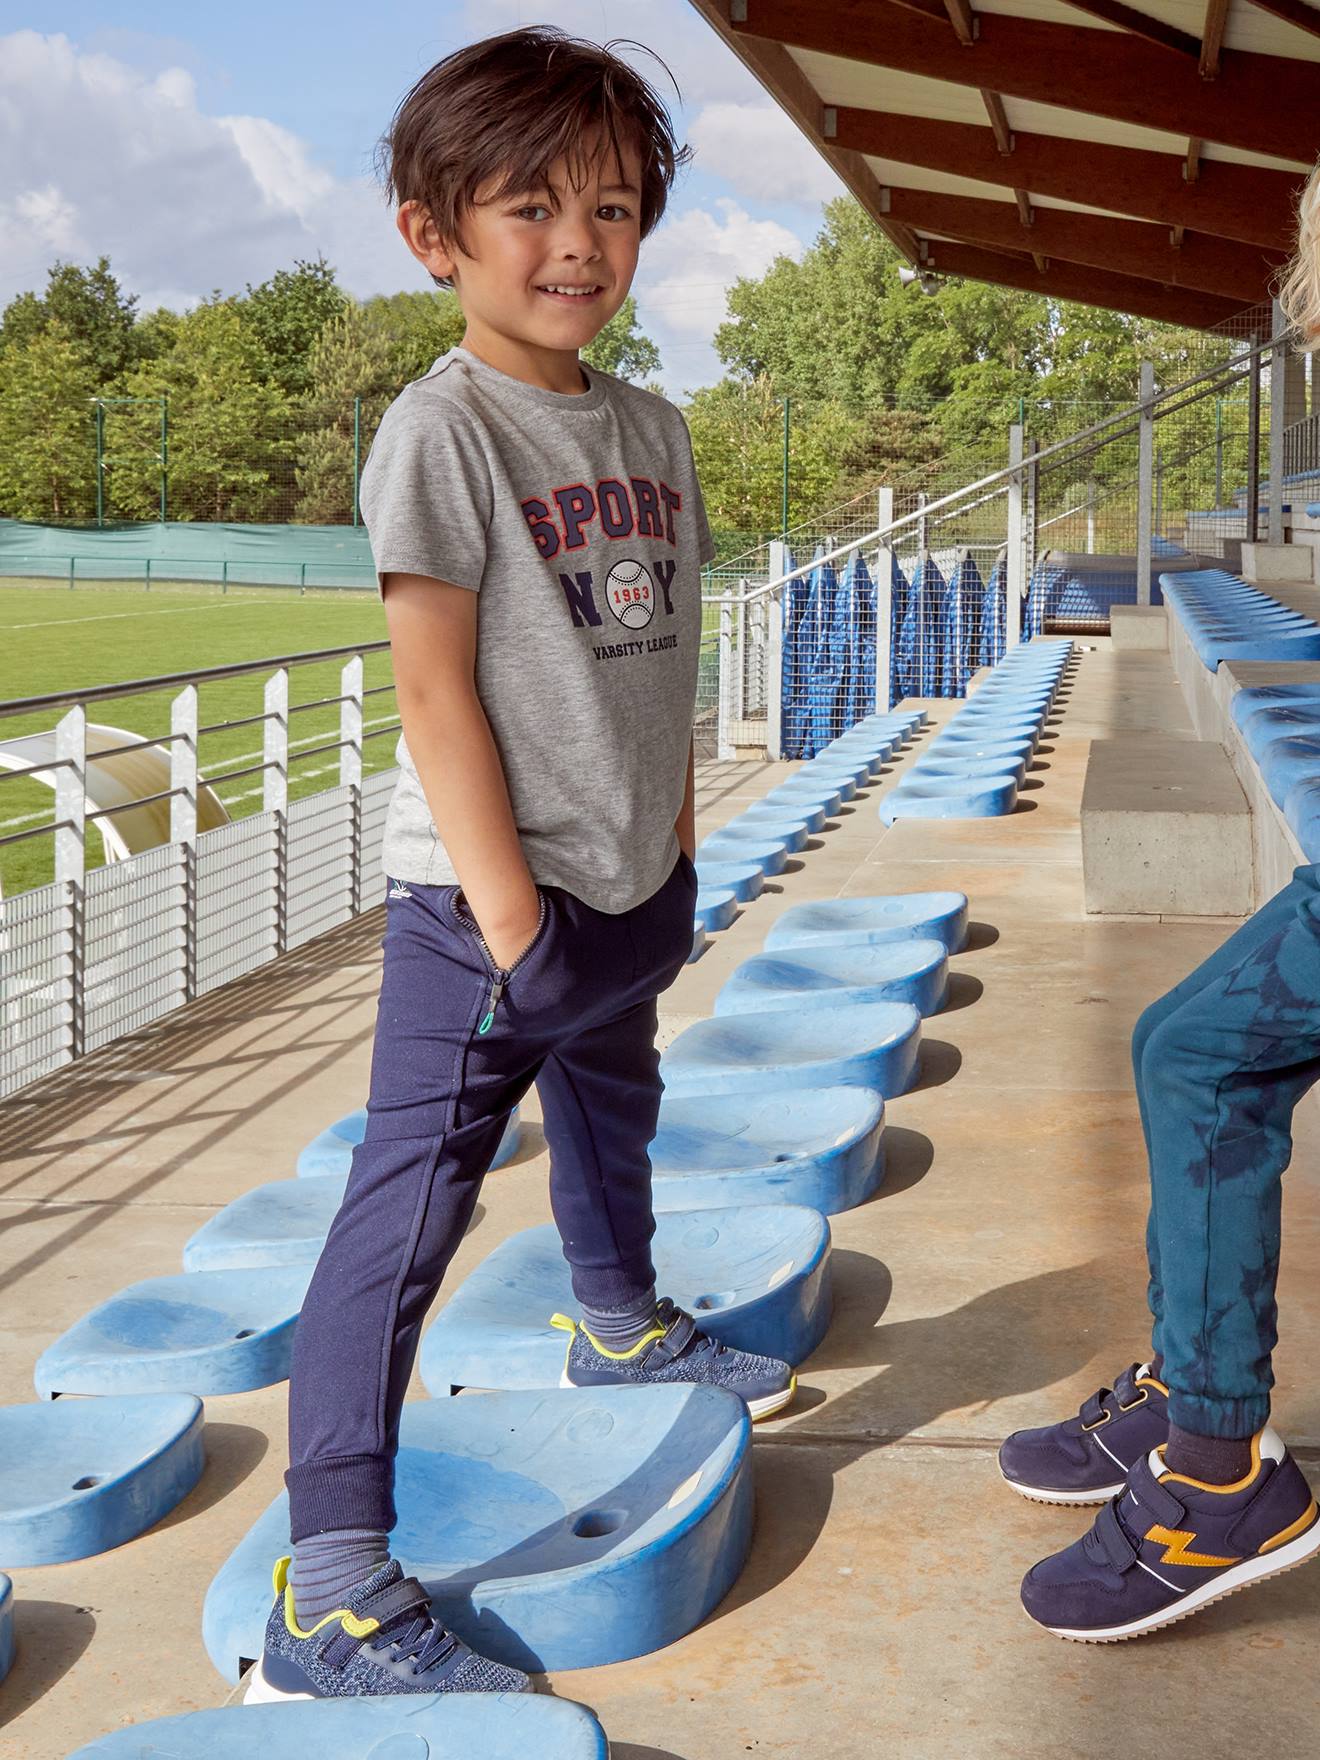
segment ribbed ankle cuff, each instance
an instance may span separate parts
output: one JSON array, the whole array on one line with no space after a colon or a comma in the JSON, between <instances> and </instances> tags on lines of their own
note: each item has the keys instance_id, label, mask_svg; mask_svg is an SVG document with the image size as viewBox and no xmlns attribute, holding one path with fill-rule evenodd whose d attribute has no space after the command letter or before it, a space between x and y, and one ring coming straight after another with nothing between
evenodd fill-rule
<instances>
[{"instance_id":1,"label":"ribbed ankle cuff","mask_svg":"<svg viewBox=\"0 0 1320 1760\"><path fill-rule=\"evenodd\" d=\"M1170 1386L1169 1417L1171 1426L1204 1437L1239 1439L1252 1437L1269 1421L1270 1405L1267 1394L1235 1399L1217 1399L1209 1396L1185 1394Z\"/></svg>"},{"instance_id":2,"label":"ribbed ankle cuff","mask_svg":"<svg viewBox=\"0 0 1320 1760\"><path fill-rule=\"evenodd\" d=\"M328 1457L291 1467L284 1475L290 1504L291 1540L296 1543L315 1533L353 1529L365 1529L388 1533L395 1526L396 1516L393 1494L394 1465L392 1457L373 1454Z\"/></svg>"},{"instance_id":3,"label":"ribbed ankle cuff","mask_svg":"<svg viewBox=\"0 0 1320 1760\"><path fill-rule=\"evenodd\" d=\"M582 1307L599 1313L624 1310L645 1299L655 1288L655 1273L649 1252L637 1259L608 1267L571 1266L571 1277L574 1296Z\"/></svg>"}]
</instances>

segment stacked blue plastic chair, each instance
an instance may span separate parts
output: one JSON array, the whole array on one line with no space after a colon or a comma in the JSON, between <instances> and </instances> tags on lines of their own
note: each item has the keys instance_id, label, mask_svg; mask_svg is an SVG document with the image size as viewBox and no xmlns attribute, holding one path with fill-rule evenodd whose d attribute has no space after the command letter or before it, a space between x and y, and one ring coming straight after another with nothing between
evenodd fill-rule
<instances>
[{"instance_id":1,"label":"stacked blue plastic chair","mask_svg":"<svg viewBox=\"0 0 1320 1760\"><path fill-rule=\"evenodd\" d=\"M1032 755L1072 651L1072 642L1037 640L1013 649L943 730L932 739L910 770L880 804L880 816L887 825L905 818L984 818L1012 813Z\"/></svg>"}]
</instances>

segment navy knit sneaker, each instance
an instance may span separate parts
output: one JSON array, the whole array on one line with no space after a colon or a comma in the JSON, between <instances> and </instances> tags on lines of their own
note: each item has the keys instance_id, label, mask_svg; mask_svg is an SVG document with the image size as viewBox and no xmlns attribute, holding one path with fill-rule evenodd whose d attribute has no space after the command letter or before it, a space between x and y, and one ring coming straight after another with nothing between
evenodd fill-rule
<instances>
[{"instance_id":1,"label":"navy knit sneaker","mask_svg":"<svg viewBox=\"0 0 1320 1760\"><path fill-rule=\"evenodd\" d=\"M1166 1471L1161 1447L1134 1465L1124 1491L1104 1506L1090 1531L1074 1545L1034 1566L1022 1583L1022 1604L1033 1619L1059 1637L1092 1642L1115 1641L1149 1632L1181 1619L1236 1590L1292 1568L1320 1552L1320 1512L1305 1479L1273 1430L1267 1427L1252 1441L1252 1471L1236 1484L1216 1486Z\"/></svg>"},{"instance_id":2,"label":"navy knit sneaker","mask_svg":"<svg viewBox=\"0 0 1320 1760\"><path fill-rule=\"evenodd\" d=\"M478 1655L434 1618L424 1586L405 1576L398 1562L390 1559L350 1596L345 1607L323 1617L306 1632L297 1623L292 1587L288 1583L289 1558L280 1559L274 1570L275 1603L267 1623L263 1655L252 1675L243 1702L247 1704L329 1697L454 1692L528 1692L532 1686L526 1674Z\"/></svg>"},{"instance_id":3,"label":"navy knit sneaker","mask_svg":"<svg viewBox=\"0 0 1320 1760\"><path fill-rule=\"evenodd\" d=\"M1102 1503L1120 1491L1133 1464L1169 1438L1168 1389L1150 1373L1148 1365L1132 1365L1117 1378L1113 1389L1102 1388L1084 1403L1078 1415L1046 1427L1015 1432L1001 1445L998 1464L1007 1483L1027 1499L1058 1504Z\"/></svg>"},{"instance_id":4,"label":"navy knit sneaker","mask_svg":"<svg viewBox=\"0 0 1320 1760\"><path fill-rule=\"evenodd\" d=\"M629 1384L685 1383L722 1386L742 1397L754 1422L788 1406L796 1390L796 1377L788 1363L729 1348L700 1331L691 1317L665 1297L657 1304L657 1326L627 1353L613 1353L602 1348L584 1328L562 1314L554 1314L550 1324L571 1334L560 1385L578 1387Z\"/></svg>"}]
</instances>

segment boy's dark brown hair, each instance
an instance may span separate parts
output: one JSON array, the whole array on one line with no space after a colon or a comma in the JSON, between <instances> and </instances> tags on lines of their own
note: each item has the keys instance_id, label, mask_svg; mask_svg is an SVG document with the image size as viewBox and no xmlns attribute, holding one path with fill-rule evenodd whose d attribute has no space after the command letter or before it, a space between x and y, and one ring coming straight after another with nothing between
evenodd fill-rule
<instances>
[{"instance_id":1,"label":"boy's dark brown hair","mask_svg":"<svg viewBox=\"0 0 1320 1760\"><path fill-rule=\"evenodd\" d=\"M648 81L612 52L615 43L600 46L544 25L517 29L465 47L434 65L401 100L379 154L389 197L398 204L417 200L430 214L445 243L463 245L463 221L473 208L477 190L491 178L499 180L487 199L495 200L545 185L550 167L563 156L574 185L581 188L592 168L582 148L589 131L600 130L601 151L618 156L621 140L634 145L641 159L640 228L644 238L660 220L678 168L690 159L691 148L677 145L668 113Z\"/></svg>"}]
</instances>

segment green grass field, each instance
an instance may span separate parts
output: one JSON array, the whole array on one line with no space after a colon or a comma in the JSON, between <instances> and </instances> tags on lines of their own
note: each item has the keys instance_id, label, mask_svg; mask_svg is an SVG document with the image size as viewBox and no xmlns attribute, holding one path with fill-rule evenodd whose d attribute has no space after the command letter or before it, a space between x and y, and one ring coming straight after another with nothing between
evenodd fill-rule
<instances>
[{"instance_id":1,"label":"green grass field","mask_svg":"<svg viewBox=\"0 0 1320 1760\"><path fill-rule=\"evenodd\" d=\"M175 584L145 592L140 582L80 583L74 591L60 582L0 581L0 703L47 693L382 640L387 636L383 608L370 592L295 590ZM300 763L296 753L337 737L339 710L335 704L291 717L290 790L295 797L332 787L337 779L337 753L325 753ZM172 689L89 705L89 720L153 738L168 732ZM264 677L260 674L199 686L200 720L204 726L226 723L261 712ZM0 886L7 897L53 877L53 838L43 835L0 847ZM0 774L0 836L53 820L53 793L46 785ZM255 724L202 735L199 758L203 777L255 763L261 758L262 726ZM290 668L290 704L307 703L339 694L339 661ZM256 773L219 786L216 791L233 818L260 811L262 777ZM0 741L51 728L63 710L0 718ZM365 730L388 725L397 715L393 692L366 699ZM363 760L368 773L393 764L394 739L368 739ZM390 655L386 651L365 657L366 687L391 683ZM88 866L102 861L101 839L88 827Z\"/></svg>"}]
</instances>

